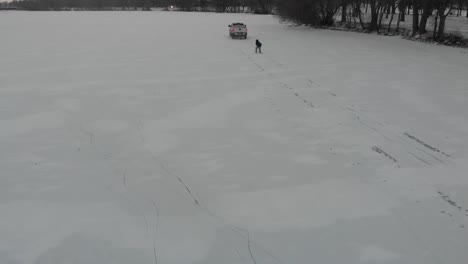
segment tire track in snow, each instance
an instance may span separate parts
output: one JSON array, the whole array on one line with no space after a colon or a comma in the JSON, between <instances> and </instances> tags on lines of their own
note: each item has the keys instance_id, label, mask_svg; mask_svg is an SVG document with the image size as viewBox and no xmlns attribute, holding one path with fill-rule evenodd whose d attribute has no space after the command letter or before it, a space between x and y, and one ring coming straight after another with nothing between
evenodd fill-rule
<instances>
[{"instance_id":1,"label":"tire track in snow","mask_svg":"<svg viewBox=\"0 0 468 264\"><path fill-rule=\"evenodd\" d=\"M410 141L409 141L401 135L397 134L395 135L401 140L400 144L406 143L406 144L410 145L416 149L430 157L436 161L442 164L447 165L447 163L443 160L439 158L433 154L427 151L418 145L414 145L414 143Z\"/></svg>"},{"instance_id":2,"label":"tire track in snow","mask_svg":"<svg viewBox=\"0 0 468 264\"><path fill-rule=\"evenodd\" d=\"M428 165L432 166L434 165L430 163L422 158L421 158L415 154L408 151L407 151L408 153L417 159L424 163Z\"/></svg>"},{"instance_id":3,"label":"tire track in snow","mask_svg":"<svg viewBox=\"0 0 468 264\"><path fill-rule=\"evenodd\" d=\"M460 211L463 211L468 212L468 209L466 209L461 206L456 203L458 202L453 201L449 196L440 191L438 191L438 193L444 201L445 201L452 206Z\"/></svg>"},{"instance_id":4,"label":"tire track in snow","mask_svg":"<svg viewBox=\"0 0 468 264\"><path fill-rule=\"evenodd\" d=\"M154 231L152 235L149 234L149 224L146 215L142 209L138 209L140 210L144 220L146 229L146 234L152 238L153 244L153 253L155 264L158 264L158 259L157 254L156 243L157 235L159 227L159 209L155 201L151 199L151 203L154 208L155 212L155 218ZM128 196L130 196L130 191L127 186L126 181L126 177L128 170L126 167L123 173L123 187ZM134 202L132 202L129 197L127 200L131 203L136 207L137 207Z\"/></svg>"},{"instance_id":5,"label":"tire track in snow","mask_svg":"<svg viewBox=\"0 0 468 264\"><path fill-rule=\"evenodd\" d=\"M468 214L468 209L463 207L455 201L448 195L442 192L443 191L438 191L439 196L453 208L452 213L448 212L445 210L439 211L443 214L445 214L450 217L451 220L457 225L461 228L465 228L466 222L467 224Z\"/></svg>"},{"instance_id":6,"label":"tire track in snow","mask_svg":"<svg viewBox=\"0 0 468 264\"><path fill-rule=\"evenodd\" d=\"M127 197L127 201L132 204L135 208L139 208L140 213L143 217L143 218L145 225L146 234L149 236L149 225L146 214L144 213L143 209L142 209L135 205L137 203L135 203L128 198ZM126 195L130 197L130 192L127 186L126 180L127 172L128 174L128 170L126 167L123 173L123 183L122 181L124 191L128 194Z\"/></svg>"},{"instance_id":7,"label":"tire track in snow","mask_svg":"<svg viewBox=\"0 0 468 264\"><path fill-rule=\"evenodd\" d=\"M262 71L265 71L265 68L256 62L255 61L254 59L243 50L241 48L241 53L245 56L246 56L248 60L252 63L258 68Z\"/></svg>"},{"instance_id":8,"label":"tire track in snow","mask_svg":"<svg viewBox=\"0 0 468 264\"><path fill-rule=\"evenodd\" d=\"M446 162L440 158L416 145L412 142L405 139L400 135L404 135L409 138L411 138L405 134L409 134L405 132L392 132L392 130L399 130L392 127L388 122L380 123L381 126L386 126L390 128L383 131L369 124L371 122L378 123L378 121L373 121L368 118L369 122L364 122L362 119L362 115L357 111L348 107L346 107L356 115L356 117L360 123L369 129L372 130L387 140L393 143L398 143L403 149L407 149L409 146L413 150L419 151L428 156L436 161L446 165ZM432 163L407 150L409 154L421 162L427 165L432 165ZM445 157L451 157L440 151L440 153L443 153ZM438 151L432 150L436 153ZM420 144L420 143L413 139L415 141Z\"/></svg>"},{"instance_id":9,"label":"tire track in snow","mask_svg":"<svg viewBox=\"0 0 468 264\"><path fill-rule=\"evenodd\" d=\"M446 165L446 162L442 159L433 154L428 152L432 151L447 158L451 157L450 155L405 132L403 134L403 130L393 126L388 122L384 120L375 120L364 115L360 112L345 106L339 105L341 108L351 112L356 116L356 120L363 126L392 144L397 143L402 150L401 152L405 152L417 161L429 166L434 166L433 162L435 161ZM413 236L432 257L438 263L442 263L440 257L433 252L425 243L418 233L410 229L409 225L402 215L396 214L404 226L408 228L409 233L412 233ZM388 159L398 164L400 162L381 148L374 146L372 150L384 156ZM450 204L461 210L458 205L449 198L445 197L444 199ZM329 90L328 92L330 96L337 97L337 94ZM298 93L293 94L300 99L302 99ZM309 83L316 84L308 78ZM468 216L468 209L465 209L466 213L465 215ZM291 87L285 87L286 88L292 91ZM281 83L283 86L287 86L287 84ZM410 138L410 140L404 139L404 137ZM423 150L425 148L429 149L430 151ZM464 225L459 226L464 228ZM255 260L252 261L256 264ZM275 77L274 75L269 77ZM445 196L442 193L441 196ZM418 144L423 146L418 146ZM420 157L421 155L425 157Z\"/></svg>"},{"instance_id":10,"label":"tire track in snow","mask_svg":"<svg viewBox=\"0 0 468 264\"><path fill-rule=\"evenodd\" d=\"M133 201L130 197L128 189L124 187L125 194L114 190L111 183L111 185L106 188L109 192L119 197L129 205L135 212L134 213L141 216L143 220L145 227L145 236L150 238L149 225L146 214L145 214L143 209L142 209L138 206L136 202Z\"/></svg>"},{"instance_id":11,"label":"tire track in snow","mask_svg":"<svg viewBox=\"0 0 468 264\"><path fill-rule=\"evenodd\" d=\"M277 67L287 70L289 69L289 67L280 62L279 62L276 60L267 55L261 55L267 58L267 60L268 60L277 66Z\"/></svg>"},{"instance_id":12,"label":"tire track in snow","mask_svg":"<svg viewBox=\"0 0 468 264\"><path fill-rule=\"evenodd\" d=\"M422 151L425 155L428 155L438 161L444 163L443 161L421 149L419 147L412 144L407 144L407 142L402 142L401 138L402 137L388 129L382 129L377 127L379 126L371 125L374 123L382 127L386 126L393 129L390 123L386 121L374 120L370 118L366 118L363 114L356 110L351 107L344 105L336 103L336 101L331 101L329 96L328 98L323 98L323 100L328 101L339 109L350 112L355 118L358 123L370 131L371 131L384 139L390 143L390 144L399 143L403 148L407 154L419 162L421 162L427 165L432 165L432 163L421 157L413 152L415 147L417 151ZM315 83L314 81L307 77L307 81L306 85L311 88L320 87L320 84ZM338 95L330 90L328 90L328 94L333 97L338 97ZM393 159L397 160L396 158L392 156ZM410 146L410 149L407 148Z\"/></svg>"},{"instance_id":13,"label":"tire track in snow","mask_svg":"<svg viewBox=\"0 0 468 264\"><path fill-rule=\"evenodd\" d=\"M195 198L187 184L183 181L181 177L169 170L165 164L161 159L156 156L146 143L147 141L143 134L142 129L142 123L140 120L137 125L137 129L140 137L140 139L144 145L147 151L153 159L156 162L166 175L176 179L184 188L193 201L196 205L200 205L197 199Z\"/></svg>"},{"instance_id":14,"label":"tire track in snow","mask_svg":"<svg viewBox=\"0 0 468 264\"><path fill-rule=\"evenodd\" d=\"M361 117L358 112L353 109L349 107L346 107L346 109L350 111L354 114L356 119L357 119L360 124L369 129L380 135L382 137L388 141L393 143L394 141L390 138L388 137L384 134L378 129L368 124L361 119Z\"/></svg>"},{"instance_id":15,"label":"tire track in snow","mask_svg":"<svg viewBox=\"0 0 468 264\"><path fill-rule=\"evenodd\" d=\"M145 228L145 236L150 237L149 226L148 220L144 210L139 207L136 202L132 201L130 197L130 192L127 186L127 178L128 168L125 168L122 177L122 184L123 190L128 194L125 195L112 189L112 184L104 188L111 193L116 195L125 201L135 210L142 216L144 222ZM100 155L106 155L102 153L99 153L95 143L94 142L95 134L91 131L84 128L83 122L79 122L79 128L80 132L88 136L89 140L89 144L94 152L98 152ZM158 264L157 258L156 247L156 236L158 228L159 222L159 212L158 208L156 204L153 199L153 202L156 212L156 219L155 232L153 236L153 251L155 262L155 264ZM65 113L74 118L73 112L65 110L59 107L54 105L51 101L50 104L57 110ZM111 169L117 169L111 165L106 165ZM107 158L113 157L110 153ZM80 150L80 147L77 149Z\"/></svg>"},{"instance_id":16,"label":"tire track in snow","mask_svg":"<svg viewBox=\"0 0 468 264\"><path fill-rule=\"evenodd\" d=\"M390 131L383 131L374 126L370 124L374 122L382 126L386 126L391 127L390 123L386 121L381 122L377 121L372 121L372 119L365 121L362 114L358 111L348 106L337 105L338 107L344 110L351 112L359 123L366 128L374 132L387 141L391 143L397 142L406 149L409 142L405 140L400 136ZM446 164L444 161L417 146L411 145L417 150L422 152L437 161L441 163ZM408 150L405 151L417 160L427 165L434 165L430 162ZM384 155L388 158L396 163L397 159L387 153L380 148L376 151L376 148L371 148L375 151L379 153ZM307 77L307 86L313 89L313 84L320 88L320 85L315 83L314 81ZM328 93L334 97L338 95L329 90ZM438 149L433 148L433 149L436 153ZM445 156L450 157L441 151L439 152L445 154Z\"/></svg>"},{"instance_id":17,"label":"tire track in snow","mask_svg":"<svg viewBox=\"0 0 468 264\"><path fill-rule=\"evenodd\" d=\"M422 146L442 155L446 158L451 157L448 154L422 141L402 130L394 127L387 121L378 119L376 120L367 116L362 113L348 106L335 103L337 107L349 112L353 114L358 122L364 127L369 130L372 131L384 139L392 144L398 143L403 150L413 158L419 162L432 166L434 164L413 152L416 151L428 156L436 161L445 165L448 165L444 160L427 151L420 146ZM318 84L309 78L307 78L307 86L311 87L315 86L320 87L320 84ZM327 92L334 97L338 96L330 90ZM403 134L407 139L402 136Z\"/></svg>"},{"instance_id":18,"label":"tire track in snow","mask_svg":"<svg viewBox=\"0 0 468 264\"><path fill-rule=\"evenodd\" d=\"M285 88L291 91L295 97L296 97L302 102L306 105L311 108L312 108L316 107L311 102L306 99L290 86L287 84L283 82L280 82L280 86L281 85Z\"/></svg>"},{"instance_id":19,"label":"tire track in snow","mask_svg":"<svg viewBox=\"0 0 468 264\"><path fill-rule=\"evenodd\" d=\"M123 194L112 189L112 183L111 185L104 187L109 192L116 195L131 205L132 205L132 208L136 210L138 215L139 214L142 216L145 227L145 235L149 237L149 226L146 215L142 209L138 206L128 197ZM81 133L88 136L89 144L92 150L106 158L111 158L113 154L104 154L99 152L94 141L95 135L93 132L86 129L84 127L83 121L79 121L78 126ZM53 102L50 102L53 108L70 116L71 118L75 117L73 112L64 109L60 107L53 104ZM128 171L125 167L122 178L123 180L122 184L124 192L128 192L126 177ZM116 168L111 165L106 166L112 170ZM80 151L81 147L78 147L78 151Z\"/></svg>"},{"instance_id":20,"label":"tire track in snow","mask_svg":"<svg viewBox=\"0 0 468 264\"><path fill-rule=\"evenodd\" d=\"M280 260L280 259L250 238L250 232L246 229L240 227L236 225L230 223L224 218L216 214L215 214L205 206L199 207L201 208L208 214L219 221L221 223L227 226L235 233L247 241L247 250L249 250L249 256L252 251L252 246L262 251L273 260L274 260L275 263L280 264L284 264L284 262ZM253 257L253 253L252 255L249 257Z\"/></svg>"},{"instance_id":21,"label":"tire track in snow","mask_svg":"<svg viewBox=\"0 0 468 264\"><path fill-rule=\"evenodd\" d=\"M250 233L247 233L248 239L247 237L248 243L247 241L248 245L248 249L250 254L250 256L254 264L257 264L256 260L252 252L251 246Z\"/></svg>"},{"instance_id":22,"label":"tire track in snow","mask_svg":"<svg viewBox=\"0 0 468 264\"><path fill-rule=\"evenodd\" d=\"M192 198L197 206L200 206L200 204L198 200L193 194L190 189L179 176L176 176L178 180L185 188L188 193Z\"/></svg>"},{"instance_id":23,"label":"tire track in snow","mask_svg":"<svg viewBox=\"0 0 468 264\"><path fill-rule=\"evenodd\" d=\"M451 157L451 156L442 151L441 151L437 148L434 147L430 145L410 134L405 132L404 135L420 144L429 149L437 153L439 153L447 157Z\"/></svg>"},{"instance_id":24,"label":"tire track in snow","mask_svg":"<svg viewBox=\"0 0 468 264\"><path fill-rule=\"evenodd\" d=\"M228 223L225 219L213 213L197 199L194 195L192 191L185 183L180 176L174 173L168 169L164 162L153 153L146 144L146 140L142 132L142 125L140 120L137 127L140 136L140 140L144 143L148 151L153 158L160 166L165 172L168 176L175 177L179 182L185 189L192 199L195 206L221 223L225 225L230 227L233 232L241 237L246 240L247 245L247 249L251 257L254 264L256 264L256 259L253 254L252 249L253 246L260 249L273 259L279 264L284 264L278 258L256 243L250 238L250 234L247 229L243 229ZM156 205L153 201L157 216L159 219L159 212ZM153 246L153 251L156 252L156 244L154 239ZM247 235L241 234L243 233L238 231L241 230L246 231ZM157 256L155 256L155 263L157 264Z\"/></svg>"},{"instance_id":25,"label":"tire track in snow","mask_svg":"<svg viewBox=\"0 0 468 264\"><path fill-rule=\"evenodd\" d=\"M149 229L149 225L146 214L144 212L136 203L132 201L129 195L125 195L112 189L112 184L104 188L109 192L116 195L125 201L132 206L132 209L136 210L136 213L142 216L145 227L145 236L150 237ZM95 144L94 141L95 134L92 132L84 128L83 122L82 121L78 124L80 132L88 136L90 145L92 150L102 155L106 155L102 153L99 153ZM128 169L126 167L122 176L122 185L125 192L129 193L127 185L127 179L126 181ZM54 108L69 115L73 118L74 114L70 111L65 110L55 105ZM111 165L107 165L111 169L115 169L115 167ZM113 155L109 155L108 158L109 158ZM51 102L52 106L54 104ZM80 147L77 149L80 150Z\"/></svg>"},{"instance_id":26,"label":"tire track in snow","mask_svg":"<svg viewBox=\"0 0 468 264\"><path fill-rule=\"evenodd\" d=\"M386 121L382 121L383 123L365 117L358 111L346 106L339 105L339 108L351 112L355 116L357 121L364 127L380 136L392 144L399 143L400 147L406 150L407 153L420 162L426 165L433 166L430 162L420 157L411 151L417 150L416 151L421 152L435 160L444 164L446 163L437 157L426 151L406 140L403 140L400 135L387 129L380 129L372 124L375 123L381 126L385 125L393 129L390 123ZM377 146L373 146L372 150L382 155L400 167L398 160L387 152ZM296 92L287 84L283 82L279 82L283 87L293 92L295 96L305 103L307 103L300 94ZM451 157L441 151L439 152L433 148L426 146L414 139L418 143L431 150L439 153L447 157ZM320 85L315 83L312 80L308 79L307 80L311 85L307 85L312 88L312 85L316 85L320 87ZM330 96L337 97L337 94L329 90L328 92ZM250 254L253 264L257 263L252 254ZM421 239L418 235L414 233L415 238L421 241ZM247 232L247 242L249 239L249 235ZM400 219L404 222L403 218L399 215ZM250 249L248 241L249 253L251 253ZM433 256L434 254L426 247ZM271 77L275 77L273 74ZM407 150L409 146L410 150Z\"/></svg>"},{"instance_id":27,"label":"tire track in snow","mask_svg":"<svg viewBox=\"0 0 468 264\"><path fill-rule=\"evenodd\" d=\"M315 108L314 104L305 98L287 84L279 80L279 84L288 89L292 92L294 96L298 98L301 102L312 108ZM239 49L242 54L252 63L258 67L261 71L265 71L265 67L261 65L242 49ZM264 57L273 64L277 67L283 70L287 70L290 68L268 56L261 55ZM272 78L276 76L275 74L269 72L268 76L272 77Z\"/></svg>"},{"instance_id":28,"label":"tire track in snow","mask_svg":"<svg viewBox=\"0 0 468 264\"><path fill-rule=\"evenodd\" d=\"M157 252L156 245L156 240L159 227L160 216L159 215L159 209L155 201L153 200L151 200L152 204L153 205L155 210L155 214L156 220L154 233L153 240L153 252L155 263L156 264L158 264Z\"/></svg>"},{"instance_id":29,"label":"tire track in snow","mask_svg":"<svg viewBox=\"0 0 468 264\"><path fill-rule=\"evenodd\" d=\"M376 146L373 146L372 149L374 151L385 156L385 157L389 159L395 163L398 163L398 160L397 160L389 154L380 148Z\"/></svg>"},{"instance_id":30,"label":"tire track in snow","mask_svg":"<svg viewBox=\"0 0 468 264\"><path fill-rule=\"evenodd\" d=\"M89 137L89 144L92 145L93 145L94 141L94 133L85 129L84 128L82 124L80 124L80 131L84 134Z\"/></svg>"}]
</instances>

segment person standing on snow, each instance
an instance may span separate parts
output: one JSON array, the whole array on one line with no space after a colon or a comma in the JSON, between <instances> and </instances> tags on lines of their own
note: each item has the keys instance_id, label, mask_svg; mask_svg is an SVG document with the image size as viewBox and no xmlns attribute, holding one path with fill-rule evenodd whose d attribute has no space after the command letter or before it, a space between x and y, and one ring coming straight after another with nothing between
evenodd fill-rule
<instances>
[{"instance_id":1,"label":"person standing on snow","mask_svg":"<svg viewBox=\"0 0 468 264\"><path fill-rule=\"evenodd\" d=\"M262 53L261 50L262 43L257 39L256 42L256 46L255 53L260 53L260 54Z\"/></svg>"}]
</instances>

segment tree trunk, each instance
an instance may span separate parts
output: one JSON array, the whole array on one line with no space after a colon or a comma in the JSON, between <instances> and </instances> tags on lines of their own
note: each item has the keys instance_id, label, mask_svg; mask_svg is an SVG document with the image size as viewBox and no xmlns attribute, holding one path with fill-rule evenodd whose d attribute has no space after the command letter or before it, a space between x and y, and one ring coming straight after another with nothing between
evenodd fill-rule
<instances>
[{"instance_id":1,"label":"tree trunk","mask_svg":"<svg viewBox=\"0 0 468 264\"><path fill-rule=\"evenodd\" d=\"M427 32L426 29L427 22L428 18L432 13L432 4L428 1L424 1L423 11L420 22L418 32L419 34L423 34Z\"/></svg>"},{"instance_id":2,"label":"tree trunk","mask_svg":"<svg viewBox=\"0 0 468 264\"><path fill-rule=\"evenodd\" d=\"M347 5L346 1L343 1L342 5L341 20L342 23L345 23L347 19L346 18Z\"/></svg>"},{"instance_id":3,"label":"tree trunk","mask_svg":"<svg viewBox=\"0 0 468 264\"><path fill-rule=\"evenodd\" d=\"M443 13L445 12L441 11L443 12L440 12L440 20L438 29L437 38L440 40L442 40L444 36L445 26L446 17Z\"/></svg>"},{"instance_id":4,"label":"tree trunk","mask_svg":"<svg viewBox=\"0 0 468 264\"><path fill-rule=\"evenodd\" d=\"M462 15L463 7L464 3L463 0L458 0L458 8L457 17L458 17Z\"/></svg>"},{"instance_id":5,"label":"tree trunk","mask_svg":"<svg viewBox=\"0 0 468 264\"><path fill-rule=\"evenodd\" d=\"M434 20L433 36L433 40L436 40L437 38L437 34L438 18L438 12L437 10Z\"/></svg>"},{"instance_id":6,"label":"tree trunk","mask_svg":"<svg viewBox=\"0 0 468 264\"><path fill-rule=\"evenodd\" d=\"M400 26L400 21L402 21L401 18L401 16L403 16L405 12L403 11L402 13L400 9L398 20L397 23L396 31L399 32Z\"/></svg>"},{"instance_id":7,"label":"tree trunk","mask_svg":"<svg viewBox=\"0 0 468 264\"><path fill-rule=\"evenodd\" d=\"M412 33L413 37L418 31L418 27L419 17L417 5L417 0L412 0L413 18L413 29Z\"/></svg>"},{"instance_id":8,"label":"tree trunk","mask_svg":"<svg viewBox=\"0 0 468 264\"><path fill-rule=\"evenodd\" d=\"M354 28L357 28L357 23L355 13L354 11L351 12L353 13L349 16L352 17L354 24Z\"/></svg>"},{"instance_id":9,"label":"tree trunk","mask_svg":"<svg viewBox=\"0 0 468 264\"><path fill-rule=\"evenodd\" d=\"M399 7L400 16L399 17L400 21L405 22L406 8L406 4L405 0L402 0L402 2L400 6Z\"/></svg>"},{"instance_id":10,"label":"tree trunk","mask_svg":"<svg viewBox=\"0 0 468 264\"><path fill-rule=\"evenodd\" d=\"M384 7L381 7L380 10L380 16L377 29L377 31L378 33L381 27L382 22L384 14Z\"/></svg>"},{"instance_id":11,"label":"tree trunk","mask_svg":"<svg viewBox=\"0 0 468 264\"><path fill-rule=\"evenodd\" d=\"M390 20L388 26L387 30L389 33L391 29L391 25L393 21L394 15L394 13L392 12Z\"/></svg>"},{"instance_id":12,"label":"tree trunk","mask_svg":"<svg viewBox=\"0 0 468 264\"><path fill-rule=\"evenodd\" d=\"M364 23L362 19L361 9L359 4L358 4L355 10L355 12L357 12L360 24L363 30L365 29L365 27Z\"/></svg>"},{"instance_id":13,"label":"tree trunk","mask_svg":"<svg viewBox=\"0 0 468 264\"><path fill-rule=\"evenodd\" d=\"M370 30L373 31L377 29L378 17L378 10L376 6L376 0L372 0L370 1L371 13L371 21Z\"/></svg>"}]
</instances>

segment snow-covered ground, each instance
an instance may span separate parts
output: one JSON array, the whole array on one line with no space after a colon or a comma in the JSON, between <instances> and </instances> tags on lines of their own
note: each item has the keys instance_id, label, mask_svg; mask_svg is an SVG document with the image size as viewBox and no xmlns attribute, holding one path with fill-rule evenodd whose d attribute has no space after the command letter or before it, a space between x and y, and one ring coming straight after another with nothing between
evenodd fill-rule
<instances>
[{"instance_id":1,"label":"snow-covered ground","mask_svg":"<svg viewBox=\"0 0 468 264\"><path fill-rule=\"evenodd\" d=\"M158 263L256 263L330 263L461 264L468 260L468 55L461 49L410 42L398 38L295 27L280 24L274 16L160 12L11 12L0 14L0 264L53 264L74 263L97 264ZM249 25L249 40L230 40L227 25L238 20ZM254 54L254 42L257 37L263 42L264 55Z\"/></svg>"}]
</instances>

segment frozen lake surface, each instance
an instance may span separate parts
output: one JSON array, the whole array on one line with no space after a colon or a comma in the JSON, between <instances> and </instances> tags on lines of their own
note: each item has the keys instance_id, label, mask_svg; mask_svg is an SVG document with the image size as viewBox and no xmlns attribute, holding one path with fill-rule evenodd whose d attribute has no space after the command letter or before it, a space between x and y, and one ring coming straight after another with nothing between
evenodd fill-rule
<instances>
[{"instance_id":1,"label":"frozen lake surface","mask_svg":"<svg viewBox=\"0 0 468 264\"><path fill-rule=\"evenodd\" d=\"M0 258L1 264L147 264L203 263L362 264L459 264L468 261L468 54L464 50L407 41L392 37L292 27L282 24L273 16L163 12L2 12L0 16L1 47L0 52ZM248 24L248 40L230 40L227 25L234 21ZM257 38L263 42L263 54L254 54L254 43Z\"/></svg>"}]
</instances>

